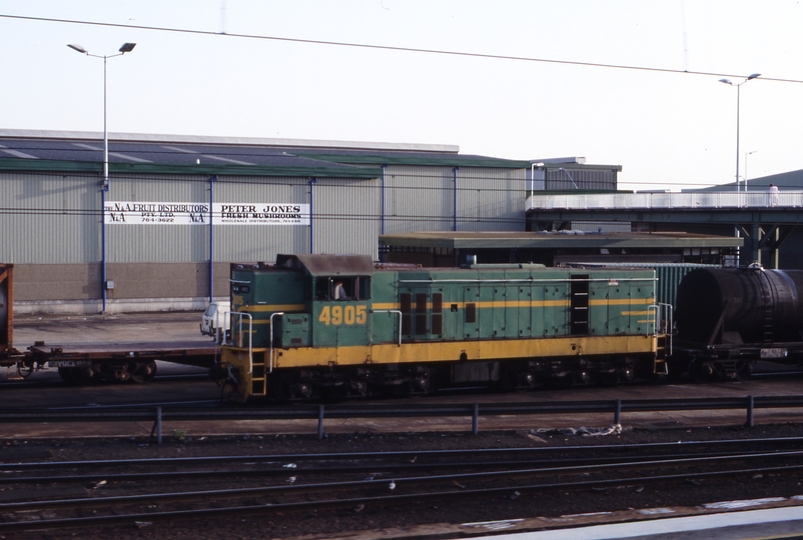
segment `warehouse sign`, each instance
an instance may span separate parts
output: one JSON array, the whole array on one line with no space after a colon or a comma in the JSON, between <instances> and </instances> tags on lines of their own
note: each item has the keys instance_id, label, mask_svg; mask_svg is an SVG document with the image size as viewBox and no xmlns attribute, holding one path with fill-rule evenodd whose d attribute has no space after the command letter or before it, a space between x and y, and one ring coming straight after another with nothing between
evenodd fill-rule
<instances>
[{"instance_id":1,"label":"warehouse sign","mask_svg":"<svg viewBox=\"0 0 803 540\"><path fill-rule=\"evenodd\" d=\"M213 208L213 219L215 224L244 224L259 225L263 224L274 225L309 225L309 204L285 204L263 203L252 204L246 203L214 203Z\"/></svg>"},{"instance_id":2,"label":"warehouse sign","mask_svg":"<svg viewBox=\"0 0 803 540\"><path fill-rule=\"evenodd\" d=\"M143 202L107 201L105 205L105 224L119 224L194 225L208 225L212 223L216 225L310 225L309 204L281 203L213 203L211 214L209 203Z\"/></svg>"}]
</instances>

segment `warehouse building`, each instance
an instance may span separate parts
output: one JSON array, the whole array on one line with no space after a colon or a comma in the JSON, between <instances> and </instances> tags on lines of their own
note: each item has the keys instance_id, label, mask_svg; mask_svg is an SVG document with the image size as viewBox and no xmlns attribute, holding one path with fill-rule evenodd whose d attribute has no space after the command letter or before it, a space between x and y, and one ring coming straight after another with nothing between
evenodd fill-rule
<instances>
[{"instance_id":1,"label":"warehouse building","mask_svg":"<svg viewBox=\"0 0 803 540\"><path fill-rule=\"evenodd\" d=\"M379 260L378 236L419 231L523 231L525 227L524 203L535 172L544 169L544 177L575 175L582 183L613 183L620 167L591 167L574 158L540 163L460 154L458 146L116 134L109 135L107 183L103 175L104 153L102 134L16 130L0 130L0 224L5 234L0 249L0 263L15 264L15 312L78 313L202 309L211 299L227 297L229 262L273 261L277 253L362 253Z\"/></svg>"}]
</instances>

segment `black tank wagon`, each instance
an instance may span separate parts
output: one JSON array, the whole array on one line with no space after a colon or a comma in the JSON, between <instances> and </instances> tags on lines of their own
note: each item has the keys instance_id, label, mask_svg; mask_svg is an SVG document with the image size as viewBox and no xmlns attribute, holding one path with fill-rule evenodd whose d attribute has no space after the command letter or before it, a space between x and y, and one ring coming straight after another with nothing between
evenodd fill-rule
<instances>
[{"instance_id":1,"label":"black tank wagon","mask_svg":"<svg viewBox=\"0 0 803 540\"><path fill-rule=\"evenodd\" d=\"M671 365L676 373L686 371L698 382L704 382L714 377L739 378L749 377L758 359L788 364L801 364L803 358L803 270L767 270L754 265L746 268L707 268L694 270L684 277L678 289L675 316L677 331Z\"/></svg>"}]
</instances>

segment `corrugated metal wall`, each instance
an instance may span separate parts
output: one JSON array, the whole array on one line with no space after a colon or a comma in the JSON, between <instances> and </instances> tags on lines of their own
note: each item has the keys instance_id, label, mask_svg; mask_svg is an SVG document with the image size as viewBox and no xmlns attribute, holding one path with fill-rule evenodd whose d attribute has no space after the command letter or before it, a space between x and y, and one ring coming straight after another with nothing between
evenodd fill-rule
<instances>
[{"instance_id":1,"label":"corrugated metal wall","mask_svg":"<svg viewBox=\"0 0 803 540\"><path fill-rule=\"evenodd\" d=\"M385 174L385 234L392 234L420 231L442 231L453 230L455 226L455 195L457 200L456 230L461 231L486 230L525 230L524 209L527 169L501 169L462 167L456 170L452 167L412 166L387 166ZM455 193L455 176L458 188Z\"/></svg>"},{"instance_id":2,"label":"corrugated metal wall","mask_svg":"<svg viewBox=\"0 0 803 540\"><path fill-rule=\"evenodd\" d=\"M354 253L371 255L374 260L378 260L378 238L380 233L381 197L380 179L364 180L332 179L321 179L314 185L313 212L313 252L318 253Z\"/></svg>"},{"instance_id":3,"label":"corrugated metal wall","mask_svg":"<svg viewBox=\"0 0 803 540\"><path fill-rule=\"evenodd\" d=\"M453 169L449 167L411 166L392 165L385 169L385 222L384 233L391 234L418 231L452 230L453 197Z\"/></svg>"},{"instance_id":4,"label":"corrugated metal wall","mask_svg":"<svg viewBox=\"0 0 803 540\"><path fill-rule=\"evenodd\" d=\"M68 264L100 260L100 179L98 175L0 173L0 228L4 237L0 245L0 262L9 263Z\"/></svg>"},{"instance_id":5,"label":"corrugated metal wall","mask_svg":"<svg viewBox=\"0 0 803 540\"><path fill-rule=\"evenodd\" d=\"M587 170L577 169L569 169L568 167L564 170L551 168L546 170L545 190L571 190L575 189L588 190L616 190L617 186L617 172L614 170L607 170L591 169Z\"/></svg>"},{"instance_id":6,"label":"corrugated metal wall","mask_svg":"<svg viewBox=\"0 0 803 540\"><path fill-rule=\"evenodd\" d=\"M524 205L526 197L526 169L517 169L461 168L458 172L458 208L457 231L525 231Z\"/></svg>"}]
</instances>

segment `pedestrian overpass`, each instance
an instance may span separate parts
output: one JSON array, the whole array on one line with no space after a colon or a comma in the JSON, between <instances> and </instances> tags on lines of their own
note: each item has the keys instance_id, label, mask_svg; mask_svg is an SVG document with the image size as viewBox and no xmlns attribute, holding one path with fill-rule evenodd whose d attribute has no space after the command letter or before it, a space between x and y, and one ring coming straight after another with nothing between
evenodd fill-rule
<instances>
[{"instance_id":1,"label":"pedestrian overpass","mask_svg":"<svg viewBox=\"0 0 803 540\"><path fill-rule=\"evenodd\" d=\"M694 192L645 192L641 193L607 192L598 193L582 192L531 192L526 201L527 228L531 231L568 229L572 221L603 221L653 224L662 230L682 230L689 225L716 226L733 225L735 233L745 238L745 252L741 262L758 262L772 268L778 268L779 248L801 221L803 214L803 190L785 190L778 193L763 191L743 192L710 191ZM769 250L768 260L762 261L762 250Z\"/></svg>"}]
</instances>

